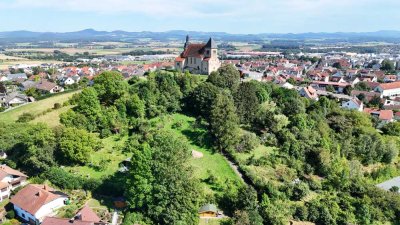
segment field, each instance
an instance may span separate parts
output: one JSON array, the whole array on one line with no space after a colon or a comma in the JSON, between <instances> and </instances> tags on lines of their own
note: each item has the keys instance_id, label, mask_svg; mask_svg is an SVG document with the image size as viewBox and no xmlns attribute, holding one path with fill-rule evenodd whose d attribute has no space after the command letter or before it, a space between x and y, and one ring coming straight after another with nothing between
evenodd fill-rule
<instances>
[{"instance_id":1,"label":"field","mask_svg":"<svg viewBox=\"0 0 400 225\"><path fill-rule=\"evenodd\" d=\"M55 103L59 103L62 104L70 98L74 94L80 91L74 91L72 92L57 94L53 96L46 99L20 106L6 112L0 113L0 122L15 122L21 114L28 112L33 114L38 115L44 112L49 109L53 108ZM64 111L68 110L68 107L63 107L52 111L41 116L37 116L31 123L40 122L44 122L52 127L59 125L59 115Z\"/></svg>"},{"instance_id":2,"label":"field","mask_svg":"<svg viewBox=\"0 0 400 225\"><path fill-rule=\"evenodd\" d=\"M160 124L163 124L165 129L170 130L183 140L188 142L191 149L202 153L204 157L200 158L192 158L190 162L194 169L194 175L198 178L203 181L209 177L210 173L214 175L217 179L223 183L227 180L235 181L236 182L241 183L241 180L232 169L226 160L222 155L217 152L214 152L210 147L206 146L200 146L197 144L195 138L202 134L194 132L192 126L196 119L180 114L173 114L160 119ZM211 186L206 183L207 182L202 182L203 186L207 191L211 191Z\"/></svg>"}]
</instances>

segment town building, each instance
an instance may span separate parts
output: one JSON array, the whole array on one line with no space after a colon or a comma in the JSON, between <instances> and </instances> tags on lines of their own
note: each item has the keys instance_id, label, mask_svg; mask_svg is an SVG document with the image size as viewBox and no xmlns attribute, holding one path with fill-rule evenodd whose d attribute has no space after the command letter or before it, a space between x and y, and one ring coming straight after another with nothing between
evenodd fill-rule
<instances>
[{"instance_id":1,"label":"town building","mask_svg":"<svg viewBox=\"0 0 400 225\"><path fill-rule=\"evenodd\" d=\"M400 95L400 81L395 81L397 82L387 83L382 83L378 85L375 89L375 91L381 93L381 97L389 97L396 96Z\"/></svg>"},{"instance_id":2,"label":"town building","mask_svg":"<svg viewBox=\"0 0 400 225\"><path fill-rule=\"evenodd\" d=\"M208 75L212 72L217 70L221 66L221 62L218 58L218 49L217 45L211 37L206 44L191 43L189 36L187 36L183 51L180 56L175 59L175 68L180 71L183 71L187 70L192 73L197 74L204 74Z\"/></svg>"},{"instance_id":3,"label":"town building","mask_svg":"<svg viewBox=\"0 0 400 225\"><path fill-rule=\"evenodd\" d=\"M15 195L11 199L10 201L13 205L16 216L29 223L34 225L39 224L43 221L45 217L51 216L55 215L57 210L65 205L68 199L68 196L60 192L53 189L46 185L29 184L22 189Z\"/></svg>"},{"instance_id":4,"label":"town building","mask_svg":"<svg viewBox=\"0 0 400 225\"><path fill-rule=\"evenodd\" d=\"M26 184L26 180L28 176L17 170L15 170L11 168L6 165L0 165L0 192L1 190L0 197L0 201L2 201L9 198L11 194L11 191L15 190L17 188Z\"/></svg>"}]
</instances>

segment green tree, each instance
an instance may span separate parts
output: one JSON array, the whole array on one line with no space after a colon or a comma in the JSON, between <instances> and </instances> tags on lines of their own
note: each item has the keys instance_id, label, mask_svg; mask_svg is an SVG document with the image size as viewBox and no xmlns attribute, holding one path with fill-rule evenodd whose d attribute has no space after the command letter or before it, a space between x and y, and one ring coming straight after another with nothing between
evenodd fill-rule
<instances>
[{"instance_id":1,"label":"green tree","mask_svg":"<svg viewBox=\"0 0 400 225\"><path fill-rule=\"evenodd\" d=\"M127 81L125 81L123 76L120 73L107 71L102 73L94 79L94 83L93 88L97 91L100 102L106 105L112 105L116 100L120 98L125 94L127 93L128 85Z\"/></svg>"},{"instance_id":2,"label":"green tree","mask_svg":"<svg viewBox=\"0 0 400 225\"><path fill-rule=\"evenodd\" d=\"M257 83L253 82L243 82L245 83L241 83L238 89L234 94L234 98L236 109L237 107L237 113L240 119L241 123L246 124L252 123L260 106L260 98L259 100L257 91L259 90L258 87Z\"/></svg>"},{"instance_id":3,"label":"green tree","mask_svg":"<svg viewBox=\"0 0 400 225\"><path fill-rule=\"evenodd\" d=\"M62 154L63 162L68 165L73 164L79 164L83 165L89 163L93 152L98 150L101 146L100 141L95 135L87 132L87 131L74 128L65 128L62 132L59 141L59 145L60 153Z\"/></svg>"},{"instance_id":4,"label":"green tree","mask_svg":"<svg viewBox=\"0 0 400 225\"><path fill-rule=\"evenodd\" d=\"M212 104L211 104L215 99L220 92L221 90L217 87L210 83L206 82L201 84L193 90L185 100L185 108L188 113L193 115L197 117L198 116L200 116L209 121Z\"/></svg>"},{"instance_id":5,"label":"green tree","mask_svg":"<svg viewBox=\"0 0 400 225\"><path fill-rule=\"evenodd\" d=\"M385 59L386 60L383 60L381 64L381 68L379 69L390 72L395 70L395 66L394 63L389 60Z\"/></svg>"},{"instance_id":6,"label":"green tree","mask_svg":"<svg viewBox=\"0 0 400 225\"><path fill-rule=\"evenodd\" d=\"M238 70L232 65L231 64L227 64L222 66L216 72L212 72L209 76L207 81L213 84L218 87L231 90L233 92L238 88L240 81L240 74Z\"/></svg>"},{"instance_id":7,"label":"green tree","mask_svg":"<svg viewBox=\"0 0 400 225\"><path fill-rule=\"evenodd\" d=\"M210 131L214 138L214 144L217 149L221 151L230 150L234 147L238 140L238 135L239 129L238 124L238 120L235 107L232 98L229 93L222 93L218 94L216 98L212 104L210 118Z\"/></svg>"},{"instance_id":8,"label":"green tree","mask_svg":"<svg viewBox=\"0 0 400 225\"><path fill-rule=\"evenodd\" d=\"M126 188L126 195L131 208L137 212L150 219L156 224L198 224L198 220L197 211L199 206L198 197L198 181L193 179L192 174L192 170L187 162L190 157L189 146L173 134L165 131L161 131L154 134L148 145L144 144L138 149L135 148L136 144L131 145L128 143L129 151L133 152L131 162L134 169L130 171Z\"/></svg>"}]
</instances>

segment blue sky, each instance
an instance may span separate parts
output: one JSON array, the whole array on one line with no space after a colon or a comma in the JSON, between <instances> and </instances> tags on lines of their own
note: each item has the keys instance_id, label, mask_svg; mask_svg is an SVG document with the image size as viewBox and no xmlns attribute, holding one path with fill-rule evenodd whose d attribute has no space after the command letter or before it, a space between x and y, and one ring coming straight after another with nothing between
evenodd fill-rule
<instances>
[{"instance_id":1,"label":"blue sky","mask_svg":"<svg viewBox=\"0 0 400 225\"><path fill-rule=\"evenodd\" d=\"M22 30L67 32L91 28L98 30L155 31L180 30L211 31L221 31L233 33L283 33L352 31L356 32L386 30L400 30L400 0L0 0L0 31Z\"/></svg>"}]
</instances>

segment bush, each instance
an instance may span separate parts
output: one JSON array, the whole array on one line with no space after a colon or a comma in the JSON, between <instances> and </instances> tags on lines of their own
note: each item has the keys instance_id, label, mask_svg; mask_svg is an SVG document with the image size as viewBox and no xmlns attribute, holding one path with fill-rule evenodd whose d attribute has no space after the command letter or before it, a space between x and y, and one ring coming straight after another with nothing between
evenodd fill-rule
<instances>
[{"instance_id":1,"label":"bush","mask_svg":"<svg viewBox=\"0 0 400 225\"><path fill-rule=\"evenodd\" d=\"M11 210L7 212L6 217L8 219L14 219L15 218L15 214L14 210Z\"/></svg>"},{"instance_id":2,"label":"bush","mask_svg":"<svg viewBox=\"0 0 400 225\"><path fill-rule=\"evenodd\" d=\"M53 109L58 109L62 108L62 105L59 103L55 103Z\"/></svg>"},{"instance_id":3,"label":"bush","mask_svg":"<svg viewBox=\"0 0 400 225\"><path fill-rule=\"evenodd\" d=\"M249 132L245 132L241 137L239 142L236 147L236 151L239 152L249 152L253 150L259 146L260 145L260 141L256 134Z\"/></svg>"},{"instance_id":4,"label":"bush","mask_svg":"<svg viewBox=\"0 0 400 225\"><path fill-rule=\"evenodd\" d=\"M35 119L35 116L31 113L26 112L24 113L18 117L18 118L17 122L21 123L25 123L31 121Z\"/></svg>"}]
</instances>

